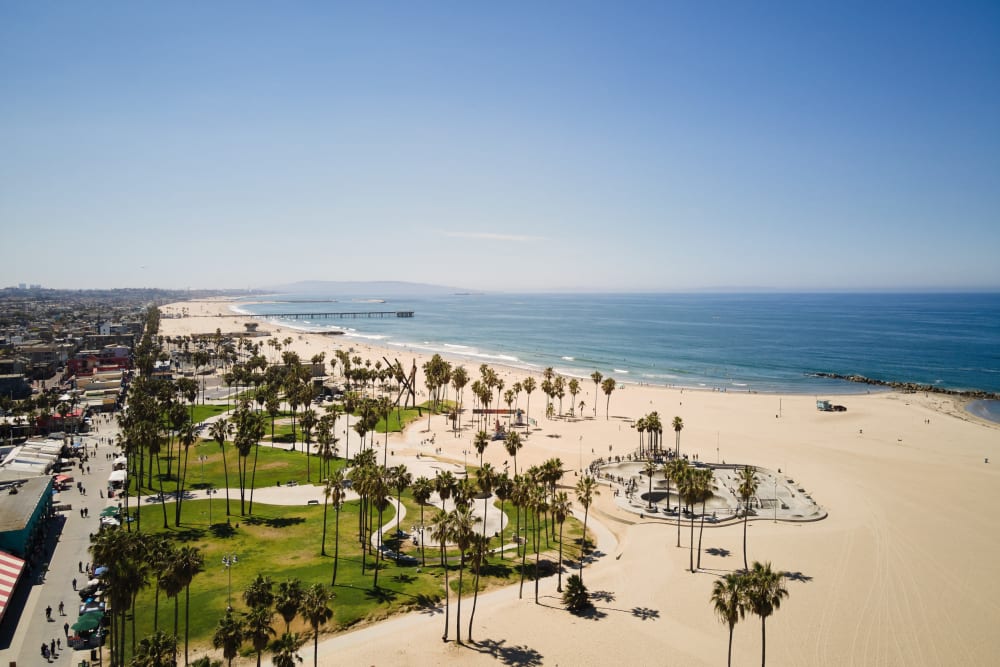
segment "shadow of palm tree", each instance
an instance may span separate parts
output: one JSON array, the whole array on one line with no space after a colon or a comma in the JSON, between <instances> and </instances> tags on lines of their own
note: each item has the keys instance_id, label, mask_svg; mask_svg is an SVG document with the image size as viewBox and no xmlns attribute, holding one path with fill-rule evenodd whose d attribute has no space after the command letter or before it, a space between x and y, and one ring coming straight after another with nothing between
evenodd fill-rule
<instances>
[{"instance_id":1,"label":"shadow of palm tree","mask_svg":"<svg viewBox=\"0 0 1000 667\"><path fill-rule=\"evenodd\" d=\"M731 551L729 549L713 547L706 549L706 553L714 556L727 557L731 555Z\"/></svg>"},{"instance_id":2,"label":"shadow of palm tree","mask_svg":"<svg viewBox=\"0 0 1000 667\"><path fill-rule=\"evenodd\" d=\"M380 603L386 603L394 601L397 597L397 592L380 587L375 589L370 589L365 591L365 596Z\"/></svg>"},{"instance_id":3,"label":"shadow of palm tree","mask_svg":"<svg viewBox=\"0 0 1000 667\"><path fill-rule=\"evenodd\" d=\"M614 593L609 591L593 591L589 593L590 598L596 600L606 603L610 603L615 601L616 597Z\"/></svg>"},{"instance_id":4,"label":"shadow of palm tree","mask_svg":"<svg viewBox=\"0 0 1000 667\"><path fill-rule=\"evenodd\" d=\"M654 620L658 619L660 615L658 610L642 607L634 607L631 611L632 615L644 621L650 619Z\"/></svg>"},{"instance_id":5,"label":"shadow of palm tree","mask_svg":"<svg viewBox=\"0 0 1000 667\"><path fill-rule=\"evenodd\" d=\"M263 525L272 528L282 528L302 523L306 520L301 517L285 517L271 518L256 516L251 516L244 519L244 522L251 525Z\"/></svg>"},{"instance_id":6,"label":"shadow of palm tree","mask_svg":"<svg viewBox=\"0 0 1000 667\"><path fill-rule=\"evenodd\" d=\"M790 580L794 581L805 582L809 582L813 580L813 576L809 576L797 571L798 572L783 572L784 577Z\"/></svg>"},{"instance_id":7,"label":"shadow of palm tree","mask_svg":"<svg viewBox=\"0 0 1000 667\"><path fill-rule=\"evenodd\" d=\"M232 538L236 533L235 527L228 523L215 523L210 528L210 530L215 537L220 538Z\"/></svg>"},{"instance_id":8,"label":"shadow of palm tree","mask_svg":"<svg viewBox=\"0 0 1000 667\"><path fill-rule=\"evenodd\" d=\"M536 650L524 645L506 645L506 640L482 640L468 645L478 652L490 655L505 665L530 666L539 666L543 664L543 655Z\"/></svg>"}]
</instances>

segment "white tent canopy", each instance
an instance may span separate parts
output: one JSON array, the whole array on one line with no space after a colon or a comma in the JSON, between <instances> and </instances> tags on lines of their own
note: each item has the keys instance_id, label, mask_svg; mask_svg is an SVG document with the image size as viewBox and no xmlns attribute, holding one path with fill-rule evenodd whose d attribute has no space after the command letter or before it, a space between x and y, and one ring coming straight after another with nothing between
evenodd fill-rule
<instances>
[{"instance_id":1,"label":"white tent canopy","mask_svg":"<svg viewBox=\"0 0 1000 667\"><path fill-rule=\"evenodd\" d=\"M125 483L127 476L127 471L123 469L121 470L116 470L111 473L108 479L109 483Z\"/></svg>"}]
</instances>

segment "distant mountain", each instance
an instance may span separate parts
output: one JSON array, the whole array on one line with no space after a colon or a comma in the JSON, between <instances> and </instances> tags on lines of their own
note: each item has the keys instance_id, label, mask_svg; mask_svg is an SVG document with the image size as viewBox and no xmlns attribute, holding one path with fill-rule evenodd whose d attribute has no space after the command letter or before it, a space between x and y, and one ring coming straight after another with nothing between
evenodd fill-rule
<instances>
[{"instance_id":1,"label":"distant mountain","mask_svg":"<svg viewBox=\"0 0 1000 667\"><path fill-rule=\"evenodd\" d=\"M468 289L436 285L398 281L329 281L309 280L280 285L263 286L261 290L279 293L321 295L333 297L340 295L355 297L377 298L391 296L432 296L454 294L458 292L468 292Z\"/></svg>"}]
</instances>

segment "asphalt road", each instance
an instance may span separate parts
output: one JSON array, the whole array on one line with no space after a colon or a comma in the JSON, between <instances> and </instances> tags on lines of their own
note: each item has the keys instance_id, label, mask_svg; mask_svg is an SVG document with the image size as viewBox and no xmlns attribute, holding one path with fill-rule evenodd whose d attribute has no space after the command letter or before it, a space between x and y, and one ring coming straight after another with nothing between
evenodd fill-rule
<instances>
[{"instance_id":1,"label":"asphalt road","mask_svg":"<svg viewBox=\"0 0 1000 667\"><path fill-rule=\"evenodd\" d=\"M89 473L81 470L79 464L66 474L73 474L74 482L69 489L56 495L55 504L71 504L73 509L57 513L51 524L49 538L50 554L49 565L43 579L37 567L33 577L21 581L0 629L0 665L21 667L47 664L78 667L82 661L90 659L90 651L74 651L66 646L64 624L74 625L78 617L80 598L71 585L74 578L82 586L89 578L77 565L90 562L90 534L98 532L100 510L115 502L99 495L105 491L112 464L105 456L115 450L111 444L99 444L100 437L114 439L118 426L112 423L98 422L95 430L83 437L89 456ZM41 645L57 639L62 642L62 649L47 663L41 654ZM47 621L45 610L50 605L52 609L52 621ZM80 517L80 508L88 508L89 518ZM77 489L76 482L82 482L86 496ZM59 602L65 603L64 615L59 615ZM102 654L106 662L108 657L106 647Z\"/></svg>"}]
</instances>

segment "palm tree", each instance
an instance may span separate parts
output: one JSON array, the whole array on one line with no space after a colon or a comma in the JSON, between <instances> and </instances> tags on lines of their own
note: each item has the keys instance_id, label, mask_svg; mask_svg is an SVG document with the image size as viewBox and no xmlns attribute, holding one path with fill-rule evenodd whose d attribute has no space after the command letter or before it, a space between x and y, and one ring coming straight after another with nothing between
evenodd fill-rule
<instances>
[{"instance_id":1,"label":"palm tree","mask_svg":"<svg viewBox=\"0 0 1000 667\"><path fill-rule=\"evenodd\" d=\"M670 484L671 480L676 480L683 473L683 469L687 467L686 463L683 459L675 458L662 465L661 472L664 474L666 482L665 486L667 494L666 500L667 504L667 511L670 511Z\"/></svg>"},{"instance_id":2,"label":"palm tree","mask_svg":"<svg viewBox=\"0 0 1000 667\"><path fill-rule=\"evenodd\" d=\"M272 660L274 667L295 667L296 663L303 663L303 658L297 654L298 649L300 648L303 642L298 633L293 633L285 632L281 637L274 641L272 646L274 653Z\"/></svg>"},{"instance_id":3,"label":"palm tree","mask_svg":"<svg viewBox=\"0 0 1000 667\"><path fill-rule=\"evenodd\" d=\"M425 544L424 533L424 507L428 502L431 495L434 491L434 486L432 481L426 477L421 476L414 481L411 490L414 500L420 505L420 516L421 536L420 540L422 567L426 567L425 555L424 548Z\"/></svg>"},{"instance_id":4,"label":"palm tree","mask_svg":"<svg viewBox=\"0 0 1000 667\"><path fill-rule=\"evenodd\" d=\"M747 608L761 619L762 667L765 665L766 651L766 631L765 626L766 618L779 608L782 599L788 596L788 592L784 585L784 572L772 571L770 562L763 564L755 561L752 568L747 574L746 595Z\"/></svg>"},{"instance_id":5,"label":"palm tree","mask_svg":"<svg viewBox=\"0 0 1000 667\"><path fill-rule=\"evenodd\" d=\"M397 522L397 536L400 532L400 509L401 495L404 490L411 486L413 479L412 474L408 472L405 465L401 464L392 468L390 472L390 478L392 487L397 491L396 516Z\"/></svg>"},{"instance_id":6,"label":"palm tree","mask_svg":"<svg viewBox=\"0 0 1000 667\"><path fill-rule=\"evenodd\" d=\"M450 588L448 580L448 568L445 562L445 554L446 544L451 536L451 515L443 510L440 510L431 524L431 538L439 543L445 580L445 630L442 637L442 641L448 642L449 618L449 610Z\"/></svg>"},{"instance_id":7,"label":"palm tree","mask_svg":"<svg viewBox=\"0 0 1000 667\"><path fill-rule=\"evenodd\" d=\"M484 453L490 442L489 434L485 430L480 430L475 434L473 444L480 458L480 466L482 466Z\"/></svg>"},{"instance_id":8,"label":"palm tree","mask_svg":"<svg viewBox=\"0 0 1000 667\"><path fill-rule=\"evenodd\" d=\"M720 620L728 624L729 636L727 658L727 665L731 667L732 661L732 644L734 629L737 622L745 616L746 606L744 587L745 578L737 573L729 573L723 579L719 579L714 582L711 598L715 611Z\"/></svg>"},{"instance_id":9,"label":"palm tree","mask_svg":"<svg viewBox=\"0 0 1000 667\"><path fill-rule=\"evenodd\" d=\"M344 477L343 468L333 472L333 476L328 481L330 489L329 497L335 511L335 545L333 570L331 586L336 584L337 567L339 558L339 521L340 513L346 497L346 493L343 486L344 482Z\"/></svg>"},{"instance_id":10,"label":"palm tree","mask_svg":"<svg viewBox=\"0 0 1000 667\"><path fill-rule=\"evenodd\" d=\"M301 612L304 618L312 627L314 642L314 667L318 666L318 644L319 628L330 620L333 616L333 610L330 609L329 604L333 597L332 592L320 583L316 583L306 589L302 599Z\"/></svg>"},{"instance_id":11,"label":"palm tree","mask_svg":"<svg viewBox=\"0 0 1000 667\"><path fill-rule=\"evenodd\" d=\"M551 508L554 521L559 524L559 556L557 569L558 577L557 592L562 592L563 549L563 529L565 520L572 512L569 498L567 492L559 492L554 498Z\"/></svg>"},{"instance_id":12,"label":"palm tree","mask_svg":"<svg viewBox=\"0 0 1000 667\"><path fill-rule=\"evenodd\" d=\"M601 384L601 389L607 398L606 409L606 419L609 419L610 399L611 395L616 387L616 381L612 378L605 378Z\"/></svg>"},{"instance_id":13,"label":"palm tree","mask_svg":"<svg viewBox=\"0 0 1000 667\"><path fill-rule=\"evenodd\" d=\"M714 474L712 468L703 468L698 471L699 483L698 483L702 508L699 532L697 564L699 570L702 551L702 542L707 500L713 496Z\"/></svg>"},{"instance_id":14,"label":"palm tree","mask_svg":"<svg viewBox=\"0 0 1000 667\"><path fill-rule=\"evenodd\" d=\"M514 468L515 478L517 475L517 453L523 445L520 435L516 432L512 430L507 432L504 441L504 445L508 454L514 458Z\"/></svg>"},{"instance_id":15,"label":"palm tree","mask_svg":"<svg viewBox=\"0 0 1000 667\"><path fill-rule=\"evenodd\" d=\"M276 610L286 623L286 635L290 630L290 623L299 612L301 606L304 593L302 586L302 582L297 578L293 578L279 583L274 605Z\"/></svg>"},{"instance_id":16,"label":"palm tree","mask_svg":"<svg viewBox=\"0 0 1000 667\"><path fill-rule=\"evenodd\" d=\"M211 424L209 431L211 438L214 439L219 446L223 457L223 466L225 478L226 494L226 515L230 517L230 504L228 474L228 466L226 462L225 447L225 441L232 437L232 424L224 418L221 418Z\"/></svg>"},{"instance_id":17,"label":"palm tree","mask_svg":"<svg viewBox=\"0 0 1000 667\"><path fill-rule=\"evenodd\" d=\"M574 612L578 612L593 605L590 601L588 592L580 576L574 574L569 577L567 582L567 586L563 594L563 601L569 611Z\"/></svg>"},{"instance_id":18,"label":"palm tree","mask_svg":"<svg viewBox=\"0 0 1000 667\"><path fill-rule=\"evenodd\" d=\"M130 662L130 667L174 667L177 641L176 637L169 635L162 631L157 631L151 635L141 640L138 650Z\"/></svg>"},{"instance_id":19,"label":"palm tree","mask_svg":"<svg viewBox=\"0 0 1000 667\"><path fill-rule=\"evenodd\" d=\"M263 607L269 608L274 603L273 584L270 577L259 574L243 592L243 600L249 608Z\"/></svg>"},{"instance_id":20,"label":"palm tree","mask_svg":"<svg viewBox=\"0 0 1000 667\"><path fill-rule=\"evenodd\" d=\"M675 416L672 421L672 426L675 433L675 457L680 457L679 447L680 433L684 426L682 418L678 416Z\"/></svg>"},{"instance_id":21,"label":"palm tree","mask_svg":"<svg viewBox=\"0 0 1000 667\"><path fill-rule=\"evenodd\" d=\"M652 495L652 478L657 471L658 467L654 461L647 460L641 473L649 477L648 502L648 506L651 510L653 506Z\"/></svg>"},{"instance_id":22,"label":"palm tree","mask_svg":"<svg viewBox=\"0 0 1000 667\"><path fill-rule=\"evenodd\" d=\"M446 469L445 471L438 471L434 479L435 488L442 502L442 511L446 511L446 501L452 494L456 486L456 481L453 474Z\"/></svg>"},{"instance_id":23,"label":"palm tree","mask_svg":"<svg viewBox=\"0 0 1000 667\"><path fill-rule=\"evenodd\" d=\"M502 520L504 516L504 502L510 498L513 491L513 485L512 481L508 476L506 470L502 475L498 475L494 483L494 493L500 501L500 515ZM501 537L501 546L500 550L501 556L501 560L504 560L503 539L502 541L503 527L501 527L500 535Z\"/></svg>"},{"instance_id":24,"label":"palm tree","mask_svg":"<svg viewBox=\"0 0 1000 667\"><path fill-rule=\"evenodd\" d=\"M473 641L472 634L473 621L477 605L480 575L482 567L487 564L487 556L489 552L491 538L484 535L476 535L472 541L470 553L470 566L474 568L475 574L473 607L470 615L468 629L468 640Z\"/></svg>"},{"instance_id":25,"label":"palm tree","mask_svg":"<svg viewBox=\"0 0 1000 667\"><path fill-rule=\"evenodd\" d=\"M212 640L212 644L214 648L223 650L223 655L230 667L234 658L238 655L240 647L244 639L244 626L241 620L234 617L231 610L227 610L226 614L219 622Z\"/></svg>"},{"instance_id":26,"label":"palm tree","mask_svg":"<svg viewBox=\"0 0 1000 667\"><path fill-rule=\"evenodd\" d=\"M171 565L179 584L183 586L185 591L185 632L184 636L185 664L188 663L189 629L190 587L193 578L203 570L204 559L199 550L195 547L185 545L178 551L176 559Z\"/></svg>"},{"instance_id":27,"label":"palm tree","mask_svg":"<svg viewBox=\"0 0 1000 667\"><path fill-rule=\"evenodd\" d=\"M756 475L756 469L750 466L745 466L741 470L738 477L739 484L737 491L741 499L743 505L744 519L743 544L744 569L748 569L746 547L747 539L747 525L750 508L750 501L756 494L759 485L759 481Z\"/></svg>"},{"instance_id":28,"label":"palm tree","mask_svg":"<svg viewBox=\"0 0 1000 667\"><path fill-rule=\"evenodd\" d=\"M678 480L678 493L689 510L690 522L689 569L692 573L695 572L693 555L693 546L694 542L693 535L694 523L695 519L694 512L694 505L701 498L700 476L695 468L689 468L687 472ZM680 522L680 517L678 517L678 525Z\"/></svg>"},{"instance_id":29,"label":"palm tree","mask_svg":"<svg viewBox=\"0 0 1000 667\"><path fill-rule=\"evenodd\" d=\"M677 488L678 498L677 527L677 535L676 548L681 546L681 539L680 535L682 514L683 510L683 499L681 496L681 487L685 479L691 474L692 469L684 459L674 459L670 464L672 468L673 478Z\"/></svg>"},{"instance_id":30,"label":"palm tree","mask_svg":"<svg viewBox=\"0 0 1000 667\"><path fill-rule=\"evenodd\" d=\"M587 525L589 513L589 508L593 501L594 496L599 495L598 487L596 480L590 476L585 476L578 481L576 488L576 495L577 501L585 508L585 517L580 556L580 578L582 583L582 574L587 542Z\"/></svg>"},{"instance_id":31,"label":"palm tree","mask_svg":"<svg viewBox=\"0 0 1000 667\"><path fill-rule=\"evenodd\" d=\"M250 611L245 614L245 637L250 640L257 655L257 667L260 667L262 652L267 647L270 636L276 633L271 625L272 613L268 605L251 606Z\"/></svg>"},{"instance_id":32,"label":"palm tree","mask_svg":"<svg viewBox=\"0 0 1000 667\"><path fill-rule=\"evenodd\" d=\"M530 428L530 396L536 387L536 382L534 378L529 376L521 383L527 398L525 416L525 434L527 435Z\"/></svg>"},{"instance_id":33,"label":"palm tree","mask_svg":"<svg viewBox=\"0 0 1000 667\"><path fill-rule=\"evenodd\" d=\"M463 577L466 558L466 554L475 536L474 525L478 519L472 513L470 507L466 504L461 504L452 511L451 526L451 535L460 552L459 581L457 595L456 626L456 642L461 645L461 607L463 588Z\"/></svg>"},{"instance_id":34,"label":"palm tree","mask_svg":"<svg viewBox=\"0 0 1000 667\"><path fill-rule=\"evenodd\" d=\"M597 395L598 390L602 382L603 378L602 374L598 371L594 371L590 377L595 385L594 413L595 418L596 417L597 401L598 396Z\"/></svg>"}]
</instances>

